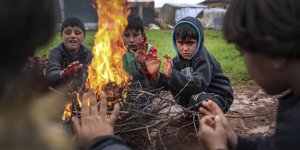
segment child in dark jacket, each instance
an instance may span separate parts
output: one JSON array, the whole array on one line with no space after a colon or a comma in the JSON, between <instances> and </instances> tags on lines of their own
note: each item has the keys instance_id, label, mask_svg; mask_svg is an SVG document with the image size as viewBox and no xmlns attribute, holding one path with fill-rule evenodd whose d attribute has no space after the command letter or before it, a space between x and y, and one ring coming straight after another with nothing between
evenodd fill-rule
<instances>
[{"instance_id":1,"label":"child in dark jacket","mask_svg":"<svg viewBox=\"0 0 300 150\"><path fill-rule=\"evenodd\" d=\"M199 108L203 100L210 99L217 103L220 108L225 112L228 110L232 103L233 99L233 91L228 78L223 73L219 62L208 52L203 44L204 40L204 35L201 24L197 19L190 17L186 17L179 21L175 26L173 33L173 45L177 55L173 60L167 55L164 56L166 60L164 66L164 73L159 73L160 59L149 58L146 64L149 72L152 76L152 78L156 84L170 90L176 100L178 99L178 103L183 106L192 110L197 111Z\"/></svg>"},{"instance_id":2,"label":"child in dark jacket","mask_svg":"<svg viewBox=\"0 0 300 150\"><path fill-rule=\"evenodd\" d=\"M85 37L85 29L84 25L80 19L76 18L67 18L63 23L61 27L61 31L60 35L63 40L63 42L50 51L48 61L48 66L46 70L46 77L49 81L50 85L55 87L70 82L71 84L71 91L76 90L83 87L87 76L87 70L88 66L91 62L93 55L89 48L88 48L81 44Z\"/></svg>"},{"instance_id":3,"label":"child in dark jacket","mask_svg":"<svg viewBox=\"0 0 300 150\"><path fill-rule=\"evenodd\" d=\"M275 132L272 136L261 139L252 140L240 137L238 137L229 124L221 110L212 101L204 102L200 112L207 115L201 119L199 133L199 137L203 142L207 149L214 149L259 150L294 150L299 149L300 145L300 72L299 68L300 64L300 46L299 42L300 32L300 1L294 0L233 0L231 5L228 9L224 21L224 36L227 41L235 44L238 48L244 60L247 70L252 77L262 88L267 93L271 95L282 95L278 101L277 115Z\"/></svg>"}]
</instances>

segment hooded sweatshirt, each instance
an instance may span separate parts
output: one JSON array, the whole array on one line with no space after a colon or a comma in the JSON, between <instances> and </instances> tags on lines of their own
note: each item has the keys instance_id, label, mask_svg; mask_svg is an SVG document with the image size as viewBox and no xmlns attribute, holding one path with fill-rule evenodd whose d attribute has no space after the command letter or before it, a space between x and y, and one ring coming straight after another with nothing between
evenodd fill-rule
<instances>
[{"instance_id":1,"label":"hooded sweatshirt","mask_svg":"<svg viewBox=\"0 0 300 150\"><path fill-rule=\"evenodd\" d=\"M232 103L233 97L233 91L228 78L224 75L220 65L218 61L209 53L203 44L204 40L204 35L203 30L201 24L197 19L190 17L186 17L179 21L175 26L175 28L180 24L189 24L194 27L199 35L199 38L197 42L197 48L194 52L189 59L184 59L179 53L176 44L176 39L174 33L172 37L173 41L173 46L175 51L177 55L173 60L173 64L174 64L171 77L168 80L162 73L159 83L169 89L173 95L175 99L179 99L179 104L183 105L187 105L192 95L201 93L203 92L208 93L212 93L220 96L224 98L224 102L216 102L220 105L225 105L220 107L226 109L222 111L227 111Z\"/></svg>"},{"instance_id":2,"label":"hooded sweatshirt","mask_svg":"<svg viewBox=\"0 0 300 150\"><path fill-rule=\"evenodd\" d=\"M46 70L46 77L50 84L55 87L68 82L70 81L71 83L71 87L73 90L77 90L75 88L83 86L88 74L87 75L87 70L88 66L91 62L93 56L91 50L86 47L82 45L81 44L80 49L78 53L72 55L68 53L66 49L63 44L64 43L61 43L49 52L48 66ZM60 77L60 72L65 68L71 63L75 61L79 61L82 65L83 63L83 68L79 71L70 77L62 79Z\"/></svg>"}]
</instances>

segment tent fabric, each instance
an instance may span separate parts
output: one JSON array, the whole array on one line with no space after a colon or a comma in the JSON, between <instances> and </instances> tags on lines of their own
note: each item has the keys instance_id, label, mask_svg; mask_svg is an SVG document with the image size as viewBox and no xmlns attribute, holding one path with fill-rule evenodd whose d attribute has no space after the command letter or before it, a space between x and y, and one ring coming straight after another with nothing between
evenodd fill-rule
<instances>
[{"instance_id":1,"label":"tent fabric","mask_svg":"<svg viewBox=\"0 0 300 150\"><path fill-rule=\"evenodd\" d=\"M162 7L160 12L162 21L165 23L173 25L178 21L187 16L196 17L199 13L200 12L207 8L207 6L201 5L183 4L179 4L167 3Z\"/></svg>"},{"instance_id":2,"label":"tent fabric","mask_svg":"<svg viewBox=\"0 0 300 150\"><path fill-rule=\"evenodd\" d=\"M209 8L211 9L206 9L201 12L197 15L197 18L201 21L202 25L204 28L217 29L222 29L223 19L226 12L226 10L221 8Z\"/></svg>"}]
</instances>

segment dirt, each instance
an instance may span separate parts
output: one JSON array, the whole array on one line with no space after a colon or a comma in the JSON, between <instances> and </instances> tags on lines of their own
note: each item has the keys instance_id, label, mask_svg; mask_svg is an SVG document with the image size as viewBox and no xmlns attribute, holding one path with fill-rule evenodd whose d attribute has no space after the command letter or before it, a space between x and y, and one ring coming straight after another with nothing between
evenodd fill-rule
<instances>
[{"instance_id":1,"label":"dirt","mask_svg":"<svg viewBox=\"0 0 300 150\"><path fill-rule=\"evenodd\" d=\"M251 84L250 86L244 87L234 88L234 95L235 99L230 109L226 114L227 117L234 130L240 135L245 137L252 138L262 137L273 133L275 125L276 113L277 102L276 97L267 95L255 84ZM164 146L159 146L158 150L159 149L182 150L182 149L197 150L201 149L201 146L198 141L194 127L184 127L173 134L163 138ZM166 130L171 130L176 129L176 127L169 126Z\"/></svg>"}]
</instances>

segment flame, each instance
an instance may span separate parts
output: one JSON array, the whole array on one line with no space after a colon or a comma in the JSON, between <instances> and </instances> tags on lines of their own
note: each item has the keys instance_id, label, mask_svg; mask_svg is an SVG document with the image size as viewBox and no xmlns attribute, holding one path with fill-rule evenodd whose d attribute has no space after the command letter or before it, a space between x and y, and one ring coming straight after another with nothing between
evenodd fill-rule
<instances>
[{"instance_id":1,"label":"flame","mask_svg":"<svg viewBox=\"0 0 300 150\"><path fill-rule=\"evenodd\" d=\"M130 12L126 2L126 0L93 0L93 6L96 10L99 18L98 23L98 30L95 36L94 45L93 49L92 49L94 57L88 69L89 74L86 82L85 86L87 90L93 89L96 93L96 96L99 97L100 92L105 91L108 93L106 88L113 91L117 89L121 89L125 87L131 78L131 76L124 71L123 67L123 63L122 59L127 50L124 44L122 37L124 31L128 23L127 18ZM72 108L80 109L82 105L79 92L77 95L77 102L76 106L72 107L72 102L68 103L65 108L62 118L63 122L69 120L72 116ZM112 106L114 102L115 103L120 101L117 97L116 100L108 102L108 106ZM109 96L114 97L114 92Z\"/></svg>"},{"instance_id":2,"label":"flame","mask_svg":"<svg viewBox=\"0 0 300 150\"><path fill-rule=\"evenodd\" d=\"M71 103L67 103L65 107L65 109L63 113L62 120L65 121L69 120L72 116L72 103L70 102Z\"/></svg>"},{"instance_id":3,"label":"flame","mask_svg":"<svg viewBox=\"0 0 300 150\"><path fill-rule=\"evenodd\" d=\"M98 31L95 36L93 51L94 57L91 64L88 69L89 74L86 83L86 89L94 89L98 93L104 90L105 86L109 83L116 83L120 87L124 87L128 82L132 78L125 71L123 68L123 64L122 60L123 56L126 52L126 47L125 47L122 39L122 35L128 22L127 21L127 17L130 12L126 4L126 0L96 0L95 7L99 18L98 23Z\"/></svg>"}]
</instances>

